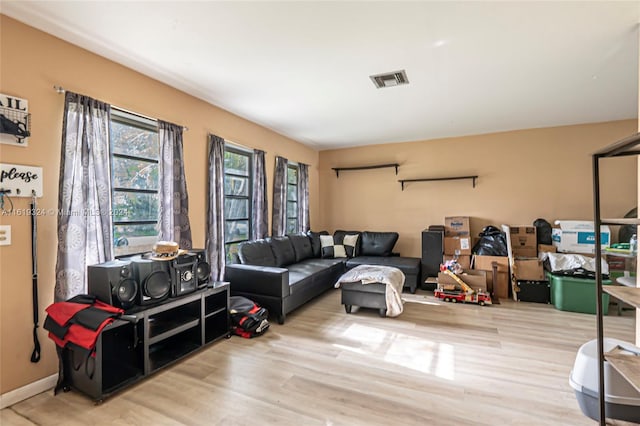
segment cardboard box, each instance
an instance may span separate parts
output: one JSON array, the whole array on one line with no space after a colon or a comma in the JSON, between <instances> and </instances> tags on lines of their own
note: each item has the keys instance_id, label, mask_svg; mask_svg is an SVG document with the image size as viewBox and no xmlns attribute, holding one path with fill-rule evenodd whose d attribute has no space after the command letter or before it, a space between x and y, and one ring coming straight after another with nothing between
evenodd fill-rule
<instances>
[{"instance_id":1,"label":"cardboard box","mask_svg":"<svg viewBox=\"0 0 640 426\"><path fill-rule=\"evenodd\" d=\"M457 261L463 269L471 269L471 256L469 255L461 255L457 257ZM444 255L443 257L443 261L453 260L456 256L454 255Z\"/></svg>"},{"instance_id":2,"label":"cardboard box","mask_svg":"<svg viewBox=\"0 0 640 426\"><path fill-rule=\"evenodd\" d=\"M449 255L471 255L471 237L464 237L456 236L454 237L444 237L444 254Z\"/></svg>"},{"instance_id":3,"label":"cardboard box","mask_svg":"<svg viewBox=\"0 0 640 426\"><path fill-rule=\"evenodd\" d=\"M508 230L507 235L510 240L512 253L513 257L537 257L537 247L536 228L533 226L505 226Z\"/></svg>"},{"instance_id":4,"label":"cardboard box","mask_svg":"<svg viewBox=\"0 0 640 426\"><path fill-rule=\"evenodd\" d=\"M473 260L474 270L486 270L487 284L487 288L491 290L493 295L499 298L508 298L509 294L509 262L508 257L496 256L490 256L474 255ZM493 270L492 263L497 262L497 282L493 283Z\"/></svg>"},{"instance_id":5,"label":"cardboard box","mask_svg":"<svg viewBox=\"0 0 640 426\"><path fill-rule=\"evenodd\" d=\"M531 259L515 259L513 267L513 273L515 277L518 281L543 281L546 279L542 262L536 258Z\"/></svg>"},{"instance_id":6,"label":"cardboard box","mask_svg":"<svg viewBox=\"0 0 640 426\"><path fill-rule=\"evenodd\" d=\"M445 217L445 236L470 236L470 218L462 216L457 216L455 217Z\"/></svg>"},{"instance_id":7,"label":"cardboard box","mask_svg":"<svg viewBox=\"0 0 640 426\"><path fill-rule=\"evenodd\" d=\"M560 226L552 229L552 241L558 252L586 253L591 254L595 253L595 236L594 225L592 221L556 221L555 224ZM601 247L604 249L610 245L610 230L608 226L602 224L601 229Z\"/></svg>"},{"instance_id":8,"label":"cardboard box","mask_svg":"<svg viewBox=\"0 0 640 426\"><path fill-rule=\"evenodd\" d=\"M466 270L461 274L457 276L470 287L475 290L481 290L486 292L487 288L486 279L486 271L478 270ZM451 276L441 272L438 275L438 284L446 288L452 288L459 285Z\"/></svg>"},{"instance_id":9,"label":"cardboard box","mask_svg":"<svg viewBox=\"0 0 640 426\"><path fill-rule=\"evenodd\" d=\"M547 252L551 252L553 253L557 252L557 248L553 245L538 244L538 253Z\"/></svg>"}]
</instances>

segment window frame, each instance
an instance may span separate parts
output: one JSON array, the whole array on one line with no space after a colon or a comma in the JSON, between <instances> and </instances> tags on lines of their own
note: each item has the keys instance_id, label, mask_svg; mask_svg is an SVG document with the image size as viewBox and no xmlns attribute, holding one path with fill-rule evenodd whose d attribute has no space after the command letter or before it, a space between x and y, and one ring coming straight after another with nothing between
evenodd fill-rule
<instances>
[{"instance_id":1,"label":"window frame","mask_svg":"<svg viewBox=\"0 0 640 426\"><path fill-rule=\"evenodd\" d=\"M225 256L227 260L230 260L230 251L232 246L237 246L243 242L251 240L253 225L251 220L252 214L252 208L253 180L254 176L253 163L253 151L238 146L226 141L224 149L225 158L228 152L237 155L243 156L247 158L248 170L248 175L244 175L233 173L228 173L225 167L223 171L224 179L225 183L227 176L231 176L244 179L246 178L248 183L247 195L228 195L225 190L223 196L224 197L223 208L225 209L224 220L224 236ZM237 218L231 219L227 217L226 204L226 199L246 200L248 205L246 218ZM226 232L228 223L233 222L243 222L247 221L247 239L239 239L229 240ZM223 191L225 186L223 181Z\"/></svg>"},{"instance_id":2,"label":"window frame","mask_svg":"<svg viewBox=\"0 0 640 426\"><path fill-rule=\"evenodd\" d=\"M114 153L114 141L110 131L109 144L109 150L110 170L111 174L110 179L110 189L112 200L116 200L115 199L116 192L120 193L137 194L155 194L160 195L160 177L158 174L158 189L150 189L117 187L115 184L115 158L159 165L160 161L160 146L158 121L123 109L111 106L110 128L113 122L148 131L155 133L156 137L158 158L151 158L126 154ZM156 232L155 237L156 241L159 233L158 225L160 217L158 217L154 220L112 220L112 227L114 258L123 258L145 253L152 249L142 251L130 252L115 255L117 249L115 233L116 233L116 226L137 225L154 225ZM158 197L158 213L160 206L160 201ZM112 207L115 212L115 208L112 201Z\"/></svg>"}]
</instances>

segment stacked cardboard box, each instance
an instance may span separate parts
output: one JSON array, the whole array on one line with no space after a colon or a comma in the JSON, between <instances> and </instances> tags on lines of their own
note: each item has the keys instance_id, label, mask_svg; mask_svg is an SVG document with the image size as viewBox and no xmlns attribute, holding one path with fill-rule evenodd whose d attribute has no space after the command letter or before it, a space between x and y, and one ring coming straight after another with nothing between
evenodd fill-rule
<instances>
[{"instance_id":1,"label":"stacked cardboard box","mask_svg":"<svg viewBox=\"0 0 640 426\"><path fill-rule=\"evenodd\" d=\"M560 227L552 229L552 241L558 252L576 253L583 254L595 254L595 238L594 223L591 221L573 221L558 221L554 222ZM600 233L601 241L601 248L604 249L610 246L610 230L608 226L602 224Z\"/></svg>"},{"instance_id":2,"label":"stacked cardboard box","mask_svg":"<svg viewBox=\"0 0 640 426\"><path fill-rule=\"evenodd\" d=\"M479 255L473 255L473 269L478 270L485 271L486 273L488 291L494 296L500 298L509 298L509 261L508 257ZM497 267L497 274L496 281L493 280L493 264L495 263Z\"/></svg>"},{"instance_id":3,"label":"stacked cardboard box","mask_svg":"<svg viewBox=\"0 0 640 426\"><path fill-rule=\"evenodd\" d=\"M466 216L456 216L454 217L445 217L445 231L443 243L444 249L444 256L443 261L450 260L457 256L459 262L465 269L470 268L471 252L472 248L470 230L470 218Z\"/></svg>"},{"instance_id":4,"label":"stacked cardboard box","mask_svg":"<svg viewBox=\"0 0 640 426\"><path fill-rule=\"evenodd\" d=\"M533 293L537 293L534 286L539 282L539 285L548 286L544 272L542 263L537 256L537 243L536 228L533 226L517 226L501 225L506 237L509 257L509 261L511 268L513 296L514 300L542 302L537 296L529 300L524 296L530 286ZM521 290L525 290L524 294L519 294ZM543 302L548 303L548 299Z\"/></svg>"}]
</instances>

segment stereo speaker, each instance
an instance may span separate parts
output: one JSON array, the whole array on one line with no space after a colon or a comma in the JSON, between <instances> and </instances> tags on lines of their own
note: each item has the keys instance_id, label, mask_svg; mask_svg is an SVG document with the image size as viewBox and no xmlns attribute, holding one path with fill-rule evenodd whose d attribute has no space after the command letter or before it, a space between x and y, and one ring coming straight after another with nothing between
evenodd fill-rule
<instances>
[{"instance_id":1,"label":"stereo speaker","mask_svg":"<svg viewBox=\"0 0 640 426\"><path fill-rule=\"evenodd\" d=\"M139 288L137 304L142 305L149 305L163 300L167 298L171 291L171 283L170 266L168 261L158 261L149 259L135 258L131 262L134 276L139 284Z\"/></svg>"},{"instance_id":2,"label":"stereo speaker","mask_svg":"<svg viewBox=\"0 0 640 426\"><path fill-rule=\"evenodd\" d=\"M206 250L202 249L191 249L189 252L197 257L196 272L197 284L199 288L206 287L210 279L211 270L207 255Z\"/></svg>"},{"instance_id":3,"label":"stereo speaker","mask_svg":"<svg viewBox=\"0 0 640 426\"><path fill-rule=\"evenodd\" d=\"M426 288L430 286L423 284L427 277L436 277L440 269L440 265L443 261L443 255L444 251L443 244L444 233L440 231L423 230L422 233L422 251L421 262L422 280L423 288L432 290L435 289L435 285L430 285L434 288Z\"/></svg>"},{"instance_id":4,"label":"stereo speaker","mask_svg":"<svg viewBox=\"0 0 640 426\"><path fill-rule=\"evenodd\" d=\"M171 267L171 297L177 297L197 291L198 286L197 271L196 271L198 260L198 258L195 254L185 253L170 261Z\"/></svg>"},{"instance_id":5,"label":"stereo speaker","mask_svg":"<svg viewBox=\"0 0 640 426\"><path fill-rule=\"evenodd\" d=\"M95 296L101 301L126 310L134 306L138 293L138 283L135 279L130 261L115 260L95 265L90 265L87 267L88 279L88 293Z\"/></svg>"}]
</instances>

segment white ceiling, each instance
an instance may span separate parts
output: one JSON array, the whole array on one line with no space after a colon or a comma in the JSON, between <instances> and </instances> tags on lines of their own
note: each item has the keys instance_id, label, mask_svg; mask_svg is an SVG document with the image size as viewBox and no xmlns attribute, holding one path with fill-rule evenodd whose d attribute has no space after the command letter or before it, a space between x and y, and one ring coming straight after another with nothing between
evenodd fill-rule
<instances>
[{"instance_id":1,"label":"white ceiling","mask_svg":"<svg viewBox=\"0 0 640 426\"><path fill-rule=\"evenodd\" d=\"M398 1L352 2L301 1L297 2L137 1L0 1L2 13L127 66L234 113L318 149L418 140L530 128L634 118L638 117L638 79L640 2L402 2ZM368 75L405 69L410 85L376 90Z\"/></svg>"}]
</instances>

